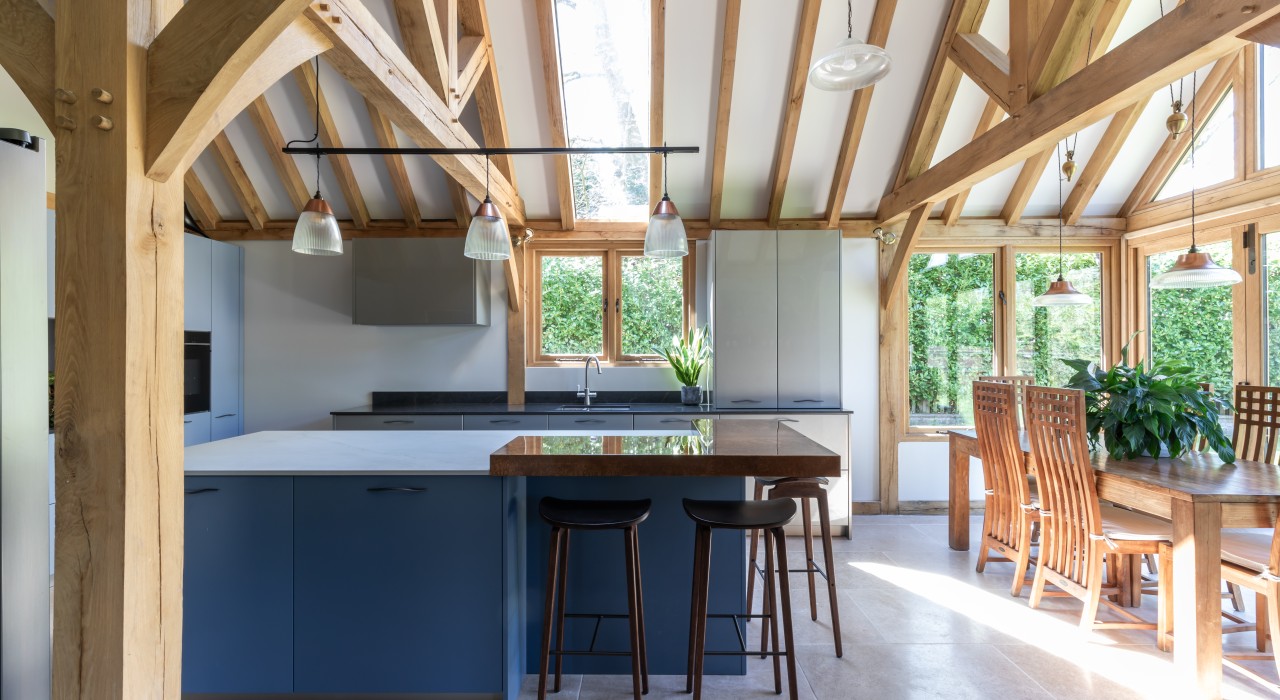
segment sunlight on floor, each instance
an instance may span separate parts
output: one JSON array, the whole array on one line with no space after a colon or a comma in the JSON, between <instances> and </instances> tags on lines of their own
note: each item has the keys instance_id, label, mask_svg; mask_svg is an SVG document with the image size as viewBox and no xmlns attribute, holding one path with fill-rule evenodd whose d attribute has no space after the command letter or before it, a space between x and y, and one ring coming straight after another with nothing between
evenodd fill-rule
<instances>
[{"instance_id":1,"label":"sunlight on floor","mask_svg":"<svg viewBox=\"0 0 1280 700\"><path fill-rule=\"evenodd\" d=\"M870 562L848 562L850 566L877 577L901 589L965 616L978 623L1050 653L1089 672L1097 674L1148 696L1184 697L1185 686L1177 677L1171 654L1163 654L1154 648L1155 632L1150 632L1151 654L1120 646L1102 633L1082 630L1079 626L1059 618L1045 610L1030 608L1025 598L1014 598L996 591L981 589L946 576L897 566ZM1269 696L1237 688L1224 689L1232 698L1261 698ZM1072 619L1078 620L1080 607L1071 606Z\"/></svg>"}]
</instances>

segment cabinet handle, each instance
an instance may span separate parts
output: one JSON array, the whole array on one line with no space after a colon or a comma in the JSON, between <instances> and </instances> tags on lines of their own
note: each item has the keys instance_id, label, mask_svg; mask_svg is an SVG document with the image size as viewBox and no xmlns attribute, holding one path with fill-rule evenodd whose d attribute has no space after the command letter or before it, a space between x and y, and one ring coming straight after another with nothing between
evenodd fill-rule
<instances>
[{"instance_id":1,"label":"cabinet handle","mask_svg":"<svg viewBox=\"0 0 1280 700\"><path fill-rule=\"evenodd\" d=\"M419 493L428 491L426 487L392 486L388 487L371 487L366 490L371 493L387 493L391 492L404 493Z\"/></svg>"},{"instance_id":2,"label":"cabinet handle","mask_svg":"<svg viewBox=\"0 0 1280 700\"><path fill-rule=\"evenodd\" d=\"M574 421L575 423L580 424L593 424L604 423L605 421L601 419L579 419Z\"/></svg>"},{"instance_id":3,"label":"cabinet handle","mask_svg":"<svg viewBox=\"0 0 1280 700\"><path fill-rule=\"evenodd\" d=\"M775 420L780 423L783 422L798 423L799 421L795 419L781 418Z\"/></svg>"},{"instance_id":4,"label":"cabinet handle","mask_svg":"<svg viewBox=\"0 0 1280 700\"><path fill-rule=\"evenodd\" d=\"M743 403L752 404L757 404L762 402L760 400L750 399L742 399L738 400L734 400L730 403L739 404Z\"/></svg>"},{"instance_id":5,"label":"cabinet handle","mask_svg":"<svg viewBox=\"0 0 1280 700\"><path fill-rule=\"evenodd\" d=\"M204 488L189 489L185 491L185 495L196 495L200 494L218 492L220 489L212 487L202 487Z\"/></svg>"},{"instance_id":6,"label":"cabinet handle","mask_svg":"<svg viewBox=\"0 0 1280 700\"><path fill-rule=\"evenodd\" d=\"M515 419L494 419L489 421L490 424L516 424L520 422L519 420Z\"/></svg>"},{"instance_id":7,"label":"cabinet handle","mask_svg":"<svg viewBox=\"0 0 1280 700\"><path fill-rule=\"evenodd\" d=\"M394 424L413 424L414 420L398 419L396 420L386 420L382 422L385 424L391 425Z\"/></svg>"},{"instance_id":8,"label":"cabinet handle","mask_svg":"<svg viewBox=\"0 0 1280 700\"><path fill-rule=\"evenodd\" d=\"M690 419L664 419L659 422L664 424L671 423L685 423L690 422Z\"/></svg>"},{"instance_id":9,"label":"cabinet handle","mask_svg":"<svg viewBox=\"0 0 1280 700\"><path fill-rule=\"evenodd\" d=\"M823 403L823 401L818 399L802 399L798 400L793 400L793 403Z\"/></svg>"},{"instance_id":10,"label":"cabinet handle","mask_svg":"<svg viewBox=\"0 0 1280 700\"><path fill-rule=\"evenodd\" d=\"M217 419L229 417L234 417L238 414L232 413L227 413L229 414L224 414L216 416L215 415L215 419Z\"/></svg>"}]
</instances>

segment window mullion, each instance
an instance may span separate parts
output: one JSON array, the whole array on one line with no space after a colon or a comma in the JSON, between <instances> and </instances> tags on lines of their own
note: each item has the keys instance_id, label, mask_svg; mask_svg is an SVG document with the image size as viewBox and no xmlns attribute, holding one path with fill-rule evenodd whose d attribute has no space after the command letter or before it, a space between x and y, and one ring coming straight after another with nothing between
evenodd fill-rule
<instances>
[{"instance_id":1,"label":"window mullion","mask_svg":"<svg viewBox=\"0 0 1280 700\"><path fill-rule=\"evenodd\" d=\"M605 352L607 361L617 361L621 359L621 327L620 308L621 286L621 256L619 251L615 248L606 251L604 263L604 295L605 299L604 310L604 325L606 337Z\"/></svg>"},{"instance_id":2,"label":"window mullion","mask_svg":"<svg viewBox=\"0 0 1280 700\"><path fill-rule=\"evenodd\" d=\"M1012 246L1001 246L997 252L995 295L993 300L994 308L996 345L994 353L996 373L1008 376L1017 374L1016 361L1016 283L1015 252Z\"/></svg>"}]
</instances>

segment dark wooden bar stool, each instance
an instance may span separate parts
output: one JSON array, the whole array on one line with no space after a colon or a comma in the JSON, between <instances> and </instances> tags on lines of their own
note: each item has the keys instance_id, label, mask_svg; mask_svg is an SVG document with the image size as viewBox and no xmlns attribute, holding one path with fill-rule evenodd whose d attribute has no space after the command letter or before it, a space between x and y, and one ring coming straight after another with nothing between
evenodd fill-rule
<instances>
[{"instance_id":1,"label":"dark wooden bar stool","mask_svg":"<svg viewBox=\"0 0 1280 700\"><path fill-rule=\"evenodd\" d=\"M830 483L826 477L786 477L774 478L756 477L754 499L799 499L801 503L806 560L805 568L790 569L790 573L807 573L808 579L811 619L816 621L818 617L815 574L822 576L827 585L836 657L842 657L842 644L832 547L832 536L826 486ZM768 574L760 567L757 559L759 530L752 530L749 559L751 569L748 582L748 613L752 605L756 575L768 578ZM814 559L810 500L816 501L824 553L824 567L819 567ZM761 631L761 650L765 649L765 641L769 632L767 624Z\"/></svg>"},{"instance_id":2,"label":"dark wooden bar stool","mask_svg":"<svg viewBox=\"0 0 1280 700\"><path fill-rule=\"evenodd\" d=\"M554 692L560 692L564 656L630 656L632 661L633 690L635 700L648 692L648 673L638 541L638 525L649 516L651 500L569 500L546 497L539 502L539 514L551 527L538 692L538 700L545 700L550 655L556 656ZM624 542L628 609L627 614L565 613L565 601L570 535L571 530L622 530ZM564 622L566 618L595 618L597 633L602 619L627 619L630 627L630 651L598 651L594 649L596 634L587 650L564 650ZM554 649L551 645L553 620L556 630Z\"/></svg>"},{"instance_id":3,"label":"dark wooden bar stool","mask_svg":"<svg viewBox=\"0 0 1280 700\"><path fill-rule=\"evenodd\" d=\"M766 577L764 610L761 615L741 614L708 614L708 608L712 531L718 529L765 531L766 570L773 572L775 548L779 571L787 571L786 543L783 528L795 515L796 508L793 500L722 501L683 499L684 511L696 524L693 591L691 603L691 624L686 692L692 692L695 700L700 699L705 656L728 656L769 655L773 657L775 692L781 693L780 658L786 656L789 698L797 698L797 684L790 607L789 583L785 574L779 575L777 585L772 575ZM780 609L786 651L779 650L777 625L772 625L772 651L763 649L759 652L747 650L744 637L737 621L756 617L772 621L773 611ZM738 632L741 649L707 651L705 647L708 618L731 618ZM775 602L775 591L779 587L781 591L781 604Z\"/></svg>"}]
</instances>

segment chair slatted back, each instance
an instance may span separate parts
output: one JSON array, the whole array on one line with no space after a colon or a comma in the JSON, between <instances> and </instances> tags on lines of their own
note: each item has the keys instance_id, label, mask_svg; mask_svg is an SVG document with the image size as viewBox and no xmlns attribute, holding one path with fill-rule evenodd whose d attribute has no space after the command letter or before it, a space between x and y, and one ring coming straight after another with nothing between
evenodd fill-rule
<instances>
[{"instance_id":1,"label":"chair slatted back","mask_svg":"<svg viewBox=\"0 0 1280 700\"><path fill-rule=\"evenodd\" d=\"M1078 390L1031 386L1026 389L1024 406L1027 414L1027 429L1036 466L1042 512L1042 540L1039 564L1086 588L1095 577L1100 580L1102 574L1100 550L1102 533L1100 508L1086 439L1084 393Z\"/></svg>"},{"instance_id":2,"label":"chair slatted back","mask_svg":"<svg viewBox=\"0 0 1280 700\"><path fill-rule=\"evenodd\" d=\"M1277 464L1277 451L1280 446L1280 387L1237 385L1235 393L1235 408L1233 442L1238 458L1253 461Z\"/></svg>"},{"instance_id":3,"label":"chair slatted back","mask_svg":"<svg viewBox=\"0 0 1280 700\"><path fill-rule=\"evenodd\" d=\"M977 377L977 381L1004 383L1013 385L1016 391L1017 404L1018 408L1017 416L1018 422L1018 426L1021 427L1025 425L1025 419L1022 406L1024 396L1025 388L1035 383L1035 377L1028 375L1009 375L1005 376L991 375Z\"/></svg>"},{"instance_id":4,"label":"chair slatted back","mask_svg":"<svg viewBox=\"0 0 1280 700\"><path fill-rule=\"evenodd\" d=\"M1022 515L1023 507L1031 504L1025 460L1019 444L1017 415L1019 404L1019 393L1013 384L981 381L974 381L973 386L974 417L985 481L991 497L986 506L990 511L984 519L988 530L985 534L992 536L1012 548L1018 547L1026 520Z\"/></svg>"}]
</instances>

